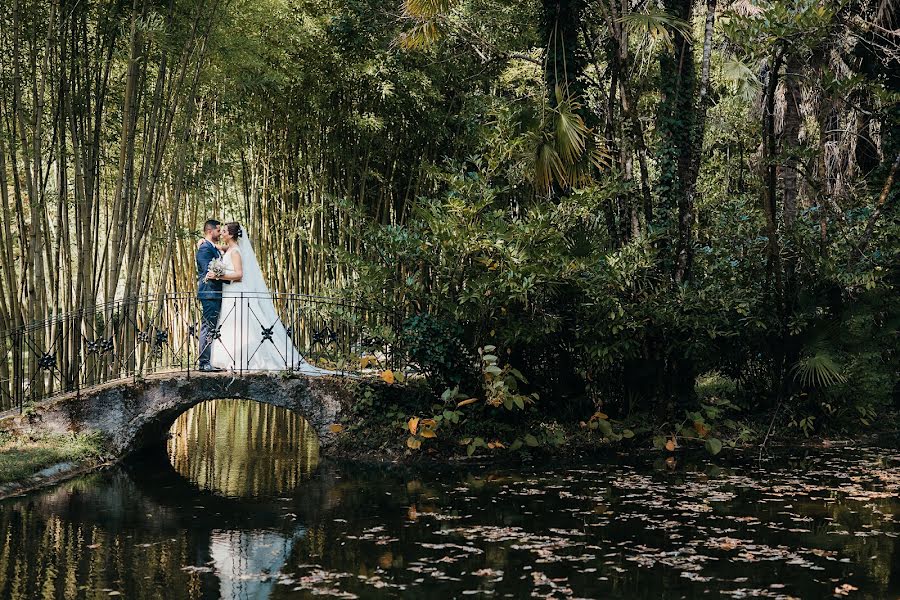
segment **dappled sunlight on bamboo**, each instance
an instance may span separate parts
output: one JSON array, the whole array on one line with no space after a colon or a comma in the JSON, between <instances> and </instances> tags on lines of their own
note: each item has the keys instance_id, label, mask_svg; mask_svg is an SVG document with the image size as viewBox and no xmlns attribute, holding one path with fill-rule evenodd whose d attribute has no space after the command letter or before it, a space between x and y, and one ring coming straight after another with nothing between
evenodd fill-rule
<instances>
[{"instance_id":1,"label":"dappled sunlight on bamboo","mask_svg":"<svg viewBox=\"0 0 900 600\"><path fill-rule=\"evenodd\" d=\"M315 432L301 416L286 409L246 400L217 400L199 404L178 417L170 430L171 436L167 444L168 457L176 471L200 488L231 497L255 497L276 495L293 489L314 471L319 461L318 441Z\"/></svg>"}]
</instances>

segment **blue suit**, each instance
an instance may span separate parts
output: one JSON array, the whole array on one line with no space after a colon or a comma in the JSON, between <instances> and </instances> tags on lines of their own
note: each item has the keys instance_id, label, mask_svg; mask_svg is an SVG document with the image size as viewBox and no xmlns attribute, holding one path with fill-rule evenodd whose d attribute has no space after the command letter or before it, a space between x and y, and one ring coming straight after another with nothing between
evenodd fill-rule
<instances>
[{"instance_id":1,"label":"blue suit","mask_svg":"<svg viewBox=\"0 0 900 600\"><path fill-rule=\"evenodd\" d=\"M207 240L196 251L196 262L198 277L198 296L202 309L202 316L199 337L199 366L203 368L210 365L211 349L213 341L218 336L215 331L221 310L223 281L216 280L204 281L211 261L220 258L219 250Z\"/></svg>"}]
</instances>

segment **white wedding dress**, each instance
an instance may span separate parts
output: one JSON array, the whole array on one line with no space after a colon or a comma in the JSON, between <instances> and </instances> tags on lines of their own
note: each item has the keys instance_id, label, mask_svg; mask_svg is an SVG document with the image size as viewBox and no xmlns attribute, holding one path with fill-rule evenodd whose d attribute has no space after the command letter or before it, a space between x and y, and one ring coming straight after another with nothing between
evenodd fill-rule
<instances>
[{"instance_id":1,"label":"white wedding dress","mask_svg":"<svg viewBox=\"0 0 900 600\"><path fill-rule=\"evenodd\" d=\"M255 254L245 231L244 236L238 239L238 246L227 251L223 257L226 275L235 273L233 258L235 252L240 253L242 261L242 279L223 286L221 310L217 326L219 337L212 342L211 366L234 371L283 371L290 370L313 375L333 374L334 372L312 366L306 362L293 343L275 308L272 295L266 285Z\"/></svg>"}]
</instances>

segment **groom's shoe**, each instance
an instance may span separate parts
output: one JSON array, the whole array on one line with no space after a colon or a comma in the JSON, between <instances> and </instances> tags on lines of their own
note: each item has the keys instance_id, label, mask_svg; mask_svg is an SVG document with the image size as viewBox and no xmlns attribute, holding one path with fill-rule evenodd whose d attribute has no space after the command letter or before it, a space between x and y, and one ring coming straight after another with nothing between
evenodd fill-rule
<instances>
[{"instance_id":1,"label":"groom's shoe","mask_svg":"<svg viewBox=\"0 0 900 600\"><path fill-rule=\"evenodd\" d=\"M212 366L208 364L206 365L202 365L199 367L199 371L204 372L223 372L226 370L224 369Z\"/></svg>"}]
</instances>

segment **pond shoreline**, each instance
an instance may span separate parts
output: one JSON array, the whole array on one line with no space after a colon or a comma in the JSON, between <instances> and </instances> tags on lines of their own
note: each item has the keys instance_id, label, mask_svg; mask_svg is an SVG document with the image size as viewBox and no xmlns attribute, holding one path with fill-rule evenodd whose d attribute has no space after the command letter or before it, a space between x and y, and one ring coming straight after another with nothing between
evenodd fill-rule
<instances>
[{"instance_id":1,"label":"pond shoreline","mask_svg":"<svg viewBox=\"0 0 900 600\"><path fill-rule=\"evenodd\" d=\"M388 450L378 451L368 448L350 452L351 443L333 447L322 457L324 462L330 462L387 468L432 465L487 467L501 467L531 462L536 459L573 460L612 455L628 450L640 450L678 457L703 452L697 448L682 448L673 453L662 453L645 444L597 443L555 448L542 448L526 455L490 456L486 455L474 456L436 453L405 453ZM90 457L82 459L61 461L44 467L25 478L0 483L0 501L19 496L44 488L53 486L74 478L114 466L127 459L129 454L111 458ZM900 431L874 432L857 440L836 438L784 439L770 439L766 447L767 451L815 450L839 447L854 447L865 446L888 447L900 440ZM735 453L758 452L760 445L748 445L720 455L723 459Z\"/></svg>"},{"instance_id":2,"label":"pond shoreline","mask_svg":"<svg viewBox=\"0 0 900 600\"><path fill-rule=\"evenodd\" d=\"M50 487L74 478L118 464L125 457L109 460L88 459L59 462L44 468L32 475L23 479L0 483L0 501L10 498L24 495L43 488Z\"/></svg>"}]
</instances>

